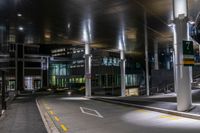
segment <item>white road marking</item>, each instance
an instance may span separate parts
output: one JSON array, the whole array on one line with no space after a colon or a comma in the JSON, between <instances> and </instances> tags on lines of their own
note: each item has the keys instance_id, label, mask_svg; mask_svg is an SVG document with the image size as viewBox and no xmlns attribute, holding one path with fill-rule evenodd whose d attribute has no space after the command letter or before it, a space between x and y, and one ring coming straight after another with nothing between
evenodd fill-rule
<instances>
[{"instance_id":1,"label":"white road marking","mask_svg":"<svg viewBox=\"0 0 200 133\"><path fill-rule=\"evenodd\" d=\"M80 107L81 112L85 114L95 116L101 118L105 118L96 110L95 110L83 107ZM86 111L91 111L95 113L90 113Z\"/></svg>"}]
</instances>

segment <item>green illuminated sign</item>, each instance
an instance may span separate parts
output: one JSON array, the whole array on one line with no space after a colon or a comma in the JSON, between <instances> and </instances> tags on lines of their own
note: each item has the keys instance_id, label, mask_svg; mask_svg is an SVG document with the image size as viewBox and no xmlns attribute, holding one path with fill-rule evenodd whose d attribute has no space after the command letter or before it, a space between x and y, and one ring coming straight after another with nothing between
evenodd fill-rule
<instances>
[{"instance_id":1,"label":"green illuminated sign","mask_svg":"<svg viewBox=\"0 0 200 133\"><path fill-rule=\"evenodd\" d=\"M193 45L193 41L183 41L183 65L186 66L193 66L194 64L194 52Z\"/></svg>"}]
</instances>

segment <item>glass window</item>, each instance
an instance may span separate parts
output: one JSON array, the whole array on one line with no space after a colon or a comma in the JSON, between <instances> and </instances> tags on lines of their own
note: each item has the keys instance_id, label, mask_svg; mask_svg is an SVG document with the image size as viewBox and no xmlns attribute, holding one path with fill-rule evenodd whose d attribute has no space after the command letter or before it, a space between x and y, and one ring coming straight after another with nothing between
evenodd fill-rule
<instances>
[{"instance_id":1,"label":"glass window","mask_svg":"<svg viewBox=\"0 0 200 133\"><path fill-rule=\"evenodd\" d=\"M108 62L108 61L107 57L104 57L103 60L102 65L103 65L107 66Z\"/></svg>"}]
</instances>

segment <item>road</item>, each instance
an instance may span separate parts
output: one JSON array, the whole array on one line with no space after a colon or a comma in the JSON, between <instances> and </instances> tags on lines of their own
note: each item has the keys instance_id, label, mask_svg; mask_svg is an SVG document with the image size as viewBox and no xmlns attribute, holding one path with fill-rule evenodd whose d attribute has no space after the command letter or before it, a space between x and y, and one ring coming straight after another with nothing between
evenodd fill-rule
<instances>
[{"instance_id":1,"label":"road","mask_svg":"<svg viewBox=\"0 0 200 133\"><path fill-rule=\"evenodd\" d=\"M61 132L78 133L200 133L200 120L196 120L165 114L146 110L142 109L113 104L97 101L91 100L84 98L78 97L54 96L47 96L38 98L38 100L41 104L39 105L44 106L55 124Z\"/></svg>"}]
</instances>

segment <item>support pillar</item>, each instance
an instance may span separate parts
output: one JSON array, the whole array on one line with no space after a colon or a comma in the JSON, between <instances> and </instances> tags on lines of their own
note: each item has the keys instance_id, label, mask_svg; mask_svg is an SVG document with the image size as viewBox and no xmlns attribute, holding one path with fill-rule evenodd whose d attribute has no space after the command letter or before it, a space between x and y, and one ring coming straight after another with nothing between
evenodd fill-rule
<instances>
[{"instance_id":1,"label":"support pillar","mask_svg":"<svg viewBox=\"0 0 200 133\"><path fill-rule=\"evenodd\" d=\"M191 87L190 78L190 72L189 67L187 67L183 66L183 54L182 41L184 40L188 40L187 33L187 24L188 20L187 15L187 0L175 0L173 1L174 11L174 23L175 25L174 30L175 43L174 41L175 57L176 61L175 68L176 75L175 79L175 85L177 93L177 110L180 111L186 111L190 109L192 105Z\"/></svg>"},{"instance_id":2,"label":"support pillar","mask_svg":"<svg viewBox=\"0 0 200 133\"><path fill-rule=\"evenodd\" d=\"M148 38L147 23L147 14L145 9L144 14L144 26L145 40L145 63L146 77L146 88L147 96L151 95L150 94L149 81L149 64L148 49Z\"/></svg>"},{"instance_id":3,"label":"support pillar","mask_svg":"<svg viewBox=\"0 0 200 133\"><path fill-rule=\"evenodd\" d=\"M126 84L125 79L126 81L125 76L126 76L125 73L126 63L124 50L121 50L120 52L120 56L121 62L120 62L121 76L121 95L123 98L126 94L125 95L126 91L125 93L126 89Z\"/></svg>"},{"instance_id":4,"label":"support pillar","mask_svg":"<svg viewBox=\"0 0 200 133\"><path fill-rule=\"evenodd\" d=\"M92 56L90 54L90 47L88 43L86 43L85 46L85 95L86 97L90 97L91 95L91 58Z\"/></svg>"},{"instance_id":5,"label":"support pillar","mask_svg":"<svg viewBox=\"0 0 200 133\"><path fill-rule=\"evenodd\" d=\"M155 39L154 42L154 68L155 70L159 70L159 66L158 55L158 39Z\"/></svg>"},{"instance_id":6,"label":"support pillar","mask_svg":"<svg viewBox=\"0 0 200 133\"><path fill-rule=\"evenodd\" d=\"M190 23L188 21L187 26L187 36L188 40L192 41L192 40L190 36ZM189 68L190 74L190 82L193 83L193 67L190 66Z\"/></svg>"}]
</instances>

